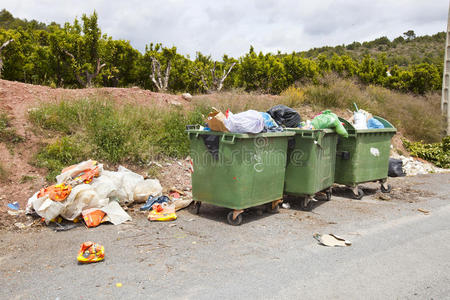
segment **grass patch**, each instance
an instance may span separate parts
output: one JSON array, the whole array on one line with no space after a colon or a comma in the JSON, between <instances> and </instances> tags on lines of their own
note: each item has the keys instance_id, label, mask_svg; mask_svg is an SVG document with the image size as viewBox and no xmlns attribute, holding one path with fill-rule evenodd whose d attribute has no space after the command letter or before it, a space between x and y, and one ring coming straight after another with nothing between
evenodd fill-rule
<instances>
[{"instance_id":1,"label":"grass patch","mask_svg":"<svg viewBox=\"0 0 450 300\"><path fill-rule=\"evenodd\" d=\"M6 169L2 164L1 162L0 165L0 181L4 181L6 180L8 175L8 171Z\"/></svg>"},{"instance_id":2,"label":"grass patch","mask_svg":"<svg viewBox=\"0 0 450 300\"><path fill-rule=\"evenodd\" d=\"M354 81L347 79L342 79L337 76L329 75L324 77L318 85L309 84L303 87L305 99L305 103L311 104L313 108L317 110L338 108L339 109L348 109L353 110L353 104L354 102L361 108L370 112L374 115L381 116L390 122L409 139L417 141L422 140L428 143L436 142L440 141L443 135L443 127L444 121L441 116L440 105L440 95L436 93L422 96L400 93L376 86L369 86L361 85Z\"/></svg>"},{"instance_id":3,"label":"grass patch","mask_svg":"<svg viewBox=\"0 0 450 300\"><path fill-rule=\"evenodd\" d=\"M23 175L20 180L21 185L22 184L34 181L35 177L33 176L27 175Z\"/></svg>"},{"instance_id":4,"label":"grass patch","mask_svg":"<svg viewBox=\"0 0 450 300\"><path fill-rule=\"evenodd\" d=\"M63 101L53 104L44 104L29 112L29 117L32 123L54 134L56 138L54 142L44 146L35 158L35 164L39 167L46 167L49 171L48 180L52 179L62 168L88 158L99 160L113 164L127 162L138 164L146 164L152 159L166 156L179 158L187 156L189 151L189 143L185 130L185 125L202 123L203 116L209 111L209 107L202 105L195 106L192 110L184 111L180 108L163 108L128 105L119 105L103 99L92 98L75 101Z\"/></svg>"},{"instance_id":5,"label":"grass patch","mask_svg":"<svg viewBox=\"0 0 450 300\"><path fill-rule=\"evenodd\" d=\"M4 142L8 144L14 143L19 143L24 141L24 138L16 133L15 129L11 127L10 120L10 119L6 113L2 112L0 112L0 142Z\"/></svg>"}]
</instances>

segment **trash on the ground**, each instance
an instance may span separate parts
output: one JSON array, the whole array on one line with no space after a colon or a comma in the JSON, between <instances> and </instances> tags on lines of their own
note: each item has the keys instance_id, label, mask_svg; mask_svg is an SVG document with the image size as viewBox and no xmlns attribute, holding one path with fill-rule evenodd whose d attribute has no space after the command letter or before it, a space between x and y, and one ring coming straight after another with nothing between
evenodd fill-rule
<instances>
[{"instance_id":1,"label":"trash on the ground","mask_svg":"<svg viewBox=\"0 0 450 300\"><path fill-rule=\"evenodd\" d=\"M445 173L450 171L449 169L445 169L439 168L430 163L426 161L411 157L407 157L394 153L391 158L402 159L402 168L406 175L407 176L413 176L422 174L437 173Z\"/></svg>"},{"instance_id":2,"label":"trash on the ground","mask_svg":"<svg viewBox=\"0 0 450 300\"><path fill-rule=\"evenodd\" d=\"M225 120L225 125L228 131L235 133L254 133L254 134L262 132L264 129L264 119L260 113L254 110L250 110L235 114L229 112L228 116Z\"/></svg>"},{"instance_id":3,"label":"trash on the ground","mask_svg":"<svg viewBox=\"0 0 450 300\"><path fill-rule=\"evenodd\" d=\"M298 127L301 121L301 118L299 113L293 109L287 106L283 105L276 105L269 109L267 112L278 124L285 127L292 128Z\"/></svg>"},{"instance_id":4,"label":"trash on the ground","mask_svg":"<svg viewBox=\"0 0 450 300\"><path fill-rule=\"evenodd\" d=\"M60 202L66 199L69 195L71 193L72 187L70 184L60 183L62 184L57 184L44 188L41 189L37 196L38 198L47 197L51 200L54 201Z\"/></svg>"},{"instance_id":5,"label":"trash on the ground","mask_svg":"<svg viewBox=\"0 0 450 300\"><path fill-rule=\"evenodd\" d=\"M177 211L181 209L185 208L190 205L193 201L193 199L181 199L181 198L175 201L174 200L175 210Z\"/></svg>"},{"instance_id":6,"label":"trash on the ground","mask_svg":"<svg viewBox=\"0 0 450 300\"><path fill-rule=\"evenodd\" d=\"M185 192L176 188L172 187L169 192L172 193L170 192L175 192L181 195L181 196L185 195Z\"/></svg>"},{"instance_id":7,"label":"trash on the ground","mask_svg":"<svg viewBox=\"0 0 450 300\"><path fill-rule=\"evenodd\" d=\"M12 203L8 203L7 206L9 208L16 211L20 209L20 206L18 202L16 201Z\"/></svg>"},{"instance_id":8,"label":"trash on the ground","mask_svg":"<svg viewBox=\"0 0 450 300\"><path fill-rule=\"evenodd\" d=\"M122 283L118 282L120 283L116 283L116 287L121 288L122 287Z\"/></svg>"},{"instance_id":9,"label":"trash on the ground","mask_svg":"<svg viewBox=\"0 0 450 300\"><path fill-rule=\"evenodd\" d=\"M391 177L401 177L406 176L406 174L403 170L403 163L401 159L389 158L389 163L388 176Z\"/></svg>"},{"instance_id":10,"label":"trash on the ground","mask_svg":"<svg viewBox=\"0 0 450 300\"><path fill-rule=\"evenodd\" d=\"M23 229L27 227L24 223L20 222L18 222L14 223L15 226L20 229Z\"/></svg>"},{"instance_id":11,"label":"trash on the ground","mask_svg":"<svg viewBox=\"0 0 450 300\"><path fill-rule=\"evenodd\" d=\"M110 222L115 225L118 225L123 223L127 221L131 221L132 219L130 215L123 209L117 201L111 201L104 207L100 209L106 214L103 219L103 222Z\"/></svg>"},{"instance_id":12,"label":"trash on the ground","mask_svg":"<svg viewBox=\"0 0 450 300\"><path fill-rule=\"evenodd\" d=\"M425 209L420 208L416 209L420 212L421 212L427 215L428 213L429 215L430 211Z\"/></svg>"},{"instance_id":13,"label":"trash on the ground","mask_svg":"<svg viewBox=\"0 0 450 300\"><path fill-rule=\"evenodd\" d=\"M387 201L391 200L391 197L388 195L384 193L378 193L377 195L378 199L385 201Z\"/></svg>"},{"instance_id":14,"label":"trash on the ground","mask_svg":"<svg viewBox=\"0 0 450 300\"><path fill-rule=\"evenodd\" d=\"M345 239L341 237L334 234L324 234L314 233L313 236L319 243L325 246L334 247L344 247L352 245L351 241Z\"/></svg>"},{"instance_id":15,"label":"trash on the ground","mask_svg":"<svg viewBox=\"0 0 450 300\"><path fill-rule=\"evenodd\" d=\"M163 189L158 179L147 179L142 182L137 184L134 190L134 201L137 203L145 203L149 196L160 196L162 195L162 191Z\"/></svg>"},{"instance_id":16,"label":"trash on the ground","mask_svg":"<svg viewBox=\"0 0 450 300\"><path fill-rule=\"evenodd\" d=\"M166 196L161 196L157 197L149 196L146 202L140 209L142 211L144 211L151 210L153 205L156 203L160 203L160 204L169 202L170 200L170 198Z\"/></svg>"},{"instance_id":17,"label":"trash on the ground","mask_svg":"<svg viewBox=\"0 0 450 300\"><path fill-rule=\"evenodd\" d=\"M287 202L283 202L285 203L282 203L281 207L285 209L290 209L291 207L289 203Z\"/></svg>"},{"instance_id":18,"label":"trash on the ground","mask_svg":"<svg viewBox=\"0 0 450 300\"><path fill-rule=\"evenodd\" d=\"M209 128L214 131L228 132L228 130L226 126L225 125L226 116L221 112L215 108L213 106L213 111L208 115L206 121L208 125Z\"/></svg>"},{"instance_id":19,"label":"trash on the ground","mask_svg":"<svg viewBox=\"0 0 450 300\"><path fill-rule=\"evenodd\" d=\"M99 244L88 241L89 242L85 242L81 245L77 258L78 262L83 263L92 263L100 261L104 259L105 255L105 251L103 246Z\"/></svg>"},{"instance_id":20,"label":"trash on the ground","mask_svg":"<svg viewBox=\"0 0 450 300\"><path fill-rule=\"evenodd\" d=\"M172 198L179 199L181 195L177 192L172 191L172 192L169 193L169 197Z\"/></svg>"},{"instance_id":21,"label":"trash on the ground","mask_svg":"<svg viewBox=\"0 0 450 300\"><path fill-rule=\"evenodd\" d=\"M177 217L175 211L175 205L173 204L169 204L166 202L164 203L155 203L152 208L148 215L148 219L151 221L171 221L176 219Z\"/></svg>"},{"instance_id":22,"label":"trash on the ground","mask_svg":"<svg viewBox=\"0 0 450 300\"><path fill-rule=\"evenodd\" d=\"M56 226L52 229L56 232L67 231L75 228L78 227L82 226L81 223L74 224L70 224L62 225L58 223L54 223L55 225Z\"/></svg>"},{"instance_id":23,"label":"trash on the ground","mask_svg":"<svg viewBox=\"0 0 450 300\"><path fill-rule=\"evenodd\" d=\"M320 114L313 119L311 123L314 128L316 129L320 129L335 128L336 132L340 135L344 137L348 137L348 133L340 121L336 114L333 113L329 110L325 110Z\"/></svg>"},{"instance_id":24,"label":"trash on the ground","mask_svg":"<svg viewBox=\"0 0 450 300\"><path fill-rule=\"evenodd\" d=\"M87 209L82 211L82 215L84 220L87 227L95 227L99 225L103 222L102 221L105 215L105 213L101 210L97 208L90 208L92 209Z\"/></svg>"},{"instance_id":25,"label":"trash on the ground","mask_svg":"<svg viewBox=\"0 0 450 300\"><path fill-rule=\"evenodd\" d=\"M49 188L43 189L39 191L29 198L26 209L27 215L35 212L44 219L47 224L52 220L60 216L67 220L74 220L81 215L82 211L89 209L96 209L102 211L108 215L102 221L109 221L114 224L119 224L132 218L120 207L131 204L136 200L137 202L147 200L150 195L155 196L161 195L162 189L160 182L156 179L146 179L142 176L129 170L120 165L117 171L108 171L103 169L103 165L95 161L88 160L64 169L61 174L57 176L57 183Z\"/></svg>"},{"instance_id":26,"label":"trash on the ground","mask_svg":"<svg viewBox=\"0 0 450 300\"><path fill-rule=\"evenodd\" d=\"M10 215L15 216L22 214L24 212L23 210L19 210L13 211L9 210L6 212Z\"/></svg>"}]
</instances>

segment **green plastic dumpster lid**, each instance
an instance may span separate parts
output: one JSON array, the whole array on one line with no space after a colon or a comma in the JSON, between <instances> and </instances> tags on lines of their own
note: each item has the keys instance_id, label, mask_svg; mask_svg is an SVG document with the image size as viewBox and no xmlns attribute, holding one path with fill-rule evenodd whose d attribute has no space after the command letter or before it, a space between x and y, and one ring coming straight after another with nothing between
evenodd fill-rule
<instances>
[{"instance_id":1,"label":"green plastic dumpster lid","mask_svg":"<svg viewBox=\"0 0 450 300\"><path fill-rule=\"evenodd\" d=\"M372 117L379 121L383 124L385 128L377 129L356 129L351 123L344 119L340 117L339 116L339 120L343 123L345 128L349 134L349 135L357 133L384 133L382 132L391 133L396 133L397 131L395 127L389 122L386 120L382 118L377 116Z\"/></svg>"}]
</instances>

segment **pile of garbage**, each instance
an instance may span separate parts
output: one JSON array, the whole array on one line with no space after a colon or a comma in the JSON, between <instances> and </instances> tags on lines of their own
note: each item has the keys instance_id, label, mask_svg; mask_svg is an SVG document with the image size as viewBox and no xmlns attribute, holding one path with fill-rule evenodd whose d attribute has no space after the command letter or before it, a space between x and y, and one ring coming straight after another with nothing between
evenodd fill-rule
<instances>
[{"instance_id":1,"label":"pile of garbage","mask_svg":"<svg viewBox=\"0 0 450 300\"><path fill-rule=\"evenodd\" d=\"M114 226L132 219L121 206L128 206L132 203L144 203L155 197L161 197L163 189L158 179L146 179L142 176L129 170L123 166L119 166L118 171L103 170L103 165L93 160L88 160L66 168L56 178L57 183L42 189L29 198L26 209L27 214L37 213L47 224L61 217L67 220L76 222L82 219L88 227L94 227L104 222L111 222ZM183 200L178 192L176 198L167 197L166 206L174 207L173 215L176 208L180 209L189 205L190 201ZM159 213L165 211L158 208L147 207L151 214L157 208ZM154 217L148 219L159 220Z\"/></svg>"},{"instance_id":2,"label":"pile of garbage","mask_svg":"<svg viewBox=\"0 0 450 300\"><path fill-rule=\"evenodd\" d=\"M424 174L435 173L441 173L450 172L450 170L446 169L439 168L430 163L423 160L412 157L406 157L402 155L394 154L390 157L401 161L402 165L402 169L406 176L412 176Z\"/></svg>"},{"instance_id":3,"label":"pile of garbage","mask_svg":"<svg viewBox=\"0 0 450 300\"><path fill-rule=\"evenodd\" d=\"M260 112L253 110L248 110L234 115L229 109L224 113L214 108L208 116L206 120L206 127L201 128L207 131L211 130L214 131L238 133L250 133L255 134L265 132L277 132L284 131L284 128L297 128L309 130L330 128L335 129L338 134L347 138L348 134L337 115L328 110L322 112L311 121L302 122L300 114L293 109L284 105L275 105L266 112Z\"/></svg>"}]
</instances>

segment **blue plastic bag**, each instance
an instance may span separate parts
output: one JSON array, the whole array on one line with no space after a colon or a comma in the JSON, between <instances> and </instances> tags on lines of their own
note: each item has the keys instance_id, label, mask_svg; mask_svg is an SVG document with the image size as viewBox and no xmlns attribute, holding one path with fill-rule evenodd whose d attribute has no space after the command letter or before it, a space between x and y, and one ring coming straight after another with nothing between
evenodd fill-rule
<instances>
[{"instance_id":1,"label":"blue plastic bag","mask_svg":"<svg viewBox=\"0 0 450 300\"><path fill-rule=\"evenodd\" d=\"M374 118L372 118L367 121L367 125L368 129L380 129L384 128L384 125L378 120Z\"/></svg>"}]
</instances>

